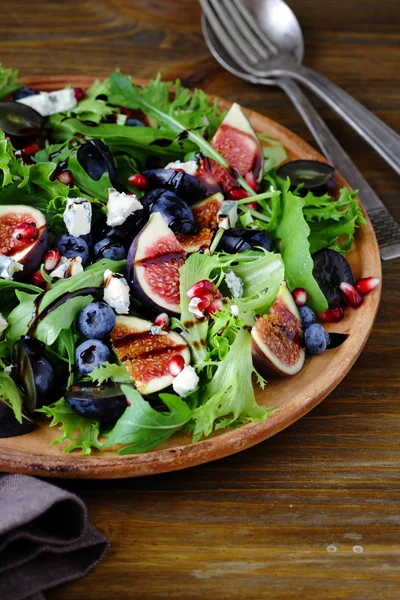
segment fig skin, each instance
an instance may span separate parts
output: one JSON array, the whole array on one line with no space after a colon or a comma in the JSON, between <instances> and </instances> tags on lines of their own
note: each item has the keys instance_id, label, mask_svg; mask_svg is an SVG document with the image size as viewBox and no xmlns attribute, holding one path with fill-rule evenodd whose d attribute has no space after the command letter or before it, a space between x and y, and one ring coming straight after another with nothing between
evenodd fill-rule
<instances>
[{"instance_id":1,"label":"fig skin","mask_svg":"<svg viewBox=\"0 0 400 600\"><path fill-rule=\"evenodd\" d=\"M38 210L29 206L21 205L4 205L0 207L0 221L8 215L15 215L16 221L19 215L31 215L31 220L36 224L38 231L38 236L36 240L27 244L27 246L21 249L16 248L6 255L9 256L24 266L23 270L16 273L14 279L19 281L23 281L29 278L38 268L47 249L48 241L46 220L43 214ZM1 242L5 243L4 238Z\"/></svg>"},{"instance_id":2,"label":"fig skin","mask_svg":"<svg viewBox=\"0 0 400 600\"><path fill-rule=\"evenodd\" d=\"M133 241L129 250L127 258L127 279L133 295L144 304L151 313L156 314L163 312L174 315L179 314L180 310L179 299L176 304L167 302L163 297L157 295L156 291L151 291L148 284L145 281L145 270L142 266L141 262L145 256L149 256L149 251L160 238L169 240L174 248L171 254L173 254L172 260L178 260L183 262L186 254L160 213L153 213L145 226L139 233ZM168 253L165 255L161 254L155 255L153 259L149 258L143 260L151 263L152 261L160 266L165 262L166 269L171 269L170 260L163 261L161 257L170 255ZM175 275L179 278L179 272ZM143 243L144 238L148 239ZM168 283L169 288L172 286Z\"/></svg>"},{"instance_id":3,"label":"fig skin","mask_svg":"<svg viewBox=\"0 0 400 600\"><path fill-rule=\"evenodd\" d=\"M256 369L262 376L267 377L271 375L288 376L297 374L303 367L305 360L305 353L303 341L303 329L297 308L291 294L287 288L286 283L282 282L278 294L269 314L259 318L252 329L252 348L253 362ZM297 359L284 362L274 353L273 346L276 342L281 353L283 348L288 353L294 350L297 355ZM279 333L268 341L262 337L262 328L263 320L273 333L277 330L272 327L278 325ZM294 342L295 348L291 348Z\"/></svg>"}]
</instances>

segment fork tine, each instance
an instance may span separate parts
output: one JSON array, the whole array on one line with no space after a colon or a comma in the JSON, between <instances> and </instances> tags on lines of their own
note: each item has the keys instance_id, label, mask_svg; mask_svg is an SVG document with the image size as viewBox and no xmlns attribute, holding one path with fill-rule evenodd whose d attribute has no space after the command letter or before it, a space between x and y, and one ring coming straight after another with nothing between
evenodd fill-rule
<instances>
[{"instance_id":1,"label":"fork tine","mask_svg":"<svg viewBox=\"0 0 400 600\"><path fill-rule=\"evenodd\" d=\"M256 52L261 56L259 57L267 59L269 55L266 44L259 41L252 30L245 21L244 22L239 10L236 9L231 0L219 0L225 7L229 14L231 18L235 23L239 31Z\"/></svg>"},{"instance_id":2,"label":"fork tine","mask_svg":"<svg viewBox=\"0 0 400 600\"><path fill-rule=\"evenodd\" d=\"M244 5L242 0L231 0L236 7L238 12L243 19L244 23L242 23L243 30L245 29L243 25L246 24L248 28L248 32L250 29L258 38L269 50L272 54L276 55L278 51L274 44L270 41L266 34L261 28L253 16L250 12Z\"/></svg>"},{"instance_id":3,"label":"fork tine","mask_svg":"<svg viewBox=\"0 0 400 600\"><path fill-rule=\"evenodd\" d=\"M210 5L208 0L199 0L200 4L208 22L213 30L215 35L235 62L246 72L249 68L249 63L245 60L243 60L243 56L236 44L232 40L231 36L227 33Z\"/></svg>"},{"instance_id":4,"label":"fork tine","mask_svg":"<svg viewBox=\"0 0 400 600\"><path fill-rule=\"evenodd\" d=\"M254 51L241 34L240 28L238 28L235 22L231 17L229 10L226 9L225 5L221 5L221 0L209 0L209 4L213 7L214 12L219 19L220 23L226 30L234 41L234 42L251 64L255 65L259 62L259 58Z\"/></svg>"}]
</instances>

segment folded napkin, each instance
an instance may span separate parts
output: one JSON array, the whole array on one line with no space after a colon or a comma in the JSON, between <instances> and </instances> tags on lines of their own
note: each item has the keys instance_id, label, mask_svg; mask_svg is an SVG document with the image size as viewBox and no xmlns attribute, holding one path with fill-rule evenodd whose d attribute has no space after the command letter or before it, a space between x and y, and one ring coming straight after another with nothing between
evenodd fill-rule
<instances>
[{"instance_id":1,"label":"folded napkin","mask_svg":"<svg viewBox=\"0 0 400 600\"><path fill-rule=\"evenodd\" d=\"M0 477L0 600L44 600L43 592L60 584L71 581L83 576L90 570L104 557L109 545L105 537L88 523L86 507L80 499L72 493L40 480L22 475L2 475Z\"/></svg>"}]
</instances>

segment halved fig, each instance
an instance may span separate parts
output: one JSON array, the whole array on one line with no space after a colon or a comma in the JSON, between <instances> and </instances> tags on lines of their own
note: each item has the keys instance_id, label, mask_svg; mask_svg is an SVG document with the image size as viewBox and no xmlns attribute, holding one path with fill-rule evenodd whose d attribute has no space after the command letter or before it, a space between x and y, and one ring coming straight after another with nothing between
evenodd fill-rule
<instances>
[{"instance_id":1,"label":"halved fig","mask_svg":"<svg viewBox=\"0 0 400 600\"><path fill-rule=\"evenodd\" d=\"M226 159L233 171L225 169L211 159L203 159L200 171L200 179L211 193L217 190L216 184L226 192L239 185L235 177L235 172L259 183L263 176L263 152L261 143L247 118L238 104L234 103L211 140L211 145Z\"/></svg>"},{"instance_id":2,"label":"halved fig","mask_svg":"<svg viewBox=\"0 0 400 600\"><path fill-rule=\"evenodd\" d=\"M111 334L111 341L118 358L124 365L131 376L139 392L143 394L151 394L170 386L174 378L169 371L168 364L171 358L178 355L182 356L186 365L190 364L190 352L184 339L177 333L163 329L158 333L153 333L155 326L151 322L135 317L117 316L117 322Z\"/></svg>"},{"instance_id":3,"label":"halved fig","mask_svg":"<svg viewBox=\"0 0 400 600\"><path fill-rule=\"evenodd\" d=\"M305 357L305 352L303 344L303 327L301 323L297 307L284 281L280 287L277 297L268 314L259 317L252 329L252 350L254 366L260 374L266 377L272 374L283 375L293 375L299 372L304 365Z\"/></svg>"},{"instance_id":4,"label":"halved fig","mask_svg":"<svg viewBox=\"0 0 400 600\"><path fill-rule=\"evenodd\" d=\"M32 414L34 410L50 403L55 400L55 396L58 388L56 374L54 368L47 355L45 345L37 339L27 336L23 336L14 344L13 353L13 375L16 382L24 392L24 405L28 413Z\"/></svg>"},{"instance_id":5,"label":"halved fig","mask_svg":"<svg viewBox=\"0 0 400 600\"><path fill-rule=\"evenodd\" d=\"M39 266L43 256L47 248L47 226L45 217L40 211L32 207L23 205L4 205L0 207L0 255L4 255L9 257L24 265L24 269L20 273L18 278L25 279L31 275Z\"/></svg>"},{"instance_id":6,"label":"halved fig","mask_svg":"<svg viewBox=\"0 0 400 600\"><path fill-rule=\"evenodd\" d=\"M10 407L0 400L0 438L16 437L22 435L29 433L37 428L36 424L22 417L22 423L19 423L15 416L13 411Z\"/></svg>"},{"instance_id":7,"label":"halved fig","mask_svg":"<svg viewBox=\"0 0 400 600\"><path fill-rule=\"evenodd\" d=\"M348 262L342 255L335 251L330 249L322 249L313 254L312 258L314 262L313 275L319 286L326 298L329 306L340 306L344 307L346 304L346 298L340 287L340 283L347 283L354 286L354 280L351 268Z\"/></svg>"},{"instance_id":8,"label":"halved fig","mask_svg":"<svg viewBox=\"0 0 400 600\"><path fill-rule=\"evenodd\" d=\"M222 193L216 193L196 204L191 207L195 220L196 225L199 229L204 228L212 229L212 230L217 228L217 215L221 208L224 198Z\"/></svg>"},{"instance_id":9,"label":"halved fig","mask_svg":"<svg viewBox=\"0 0 400 600\"><path fill-rule=\"evenodd\" d=\"M187 254L202 251L207 251L211 244L213 237L213 232L208 228L203 228L197 233L190 235L181 234L181 233L176 234L177 239Z\"/></svg>"},{"instance_id":10,"label":"halved fig","mask_svg":"<svg viewBox=\"0 0 400 600\"><path fill-rule=\"evenodd\" d=\"M126 397L122 392L119 384L114 383L98 385L97 386L88 382L72 385L64 395L66 403L72 411L86 418L97 420L103 423L113 424L121 417L128 405Z\"/></svg>"},{"instance_id":11,"label":"halved fig","mask_svg":"<svg viewBox=\"0 0 400 600\"><path fill-rule=\"evenodd\" d=\"M149 221L133 241L128 253L127 264L128 280L134 295L150 309L158 313L164 311L172 313L180 313L179 269L184 262L186 255L184 250L160 213L156 212L150 216Z\"/></svg>"},{"instance_id":12,"label":"halved fig","mask_svg":"<svg viewBox=\"0 0 400 600\"><path fill-rule=\"evenodd\" d=\"M285 179L289 177L291 185L290 188L293 192L301 183L303 186L299 192L301 196L306 196L308 192L312 192L316 196L321 196L327 193L333 194L336 186L336 172L333 166L323 162L311 160L296 160L285 163L277 169L276 173L281 179Z\"/></svg>"}]
</instances>

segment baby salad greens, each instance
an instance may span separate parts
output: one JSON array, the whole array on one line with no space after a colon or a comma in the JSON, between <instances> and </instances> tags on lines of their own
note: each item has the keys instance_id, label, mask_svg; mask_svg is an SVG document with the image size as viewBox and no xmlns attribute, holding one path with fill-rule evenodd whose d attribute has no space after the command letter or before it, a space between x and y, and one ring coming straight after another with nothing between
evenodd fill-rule
<instances>
[{"instance_id":1,"label":"baby salad greens","mask_svg":"<svg viewBox=\"0 0 400 600\"><path fill-rule=\"evenodd\" d=\"M20 435L40 421L59 429L64 452L111 449L121 454L147 452L180 431L190 434L195 442L217 430L253 422L264 422L272 410L256 403L254 385L264 388L269 370L290 375L299 371L304 363L303 324L289 290L303 289L310 311L324 314L333 304L316 269L314 255L321 251L332 252L338 265L353 242L356 230L364 221L356 196L346 188L314 194L306 178L298 186L279 176L279 166L287 160L283 146L268 133L257 136L237 103L226 113L201 90L188 91L179 81L165 83L159 75L145 88L118 71L84 91L76 88L41 94L15 83L17 72L0 66L0 96L12 101L16 117L23 117L27 106L45 116L44 129L25 140L0 130L0 417L0 435Z\"/></svg>"}]
</instances>

